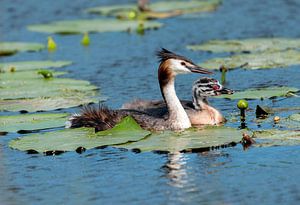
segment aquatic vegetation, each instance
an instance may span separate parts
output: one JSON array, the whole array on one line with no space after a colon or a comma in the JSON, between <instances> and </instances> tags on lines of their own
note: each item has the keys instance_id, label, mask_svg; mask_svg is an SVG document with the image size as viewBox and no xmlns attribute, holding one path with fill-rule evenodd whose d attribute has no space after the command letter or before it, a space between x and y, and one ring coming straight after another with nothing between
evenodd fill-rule
<instances>
[{"instance_id":1,"label":"aquatic vegetation","mask_svg":"<svg viewBox=\"0 0 300 205\"><path fill-rule=\"evenodd\" d=\"M103 131L97 132L92 128L84 128L66 129L52 132L32 134L12 141L8 144L11 148L23 151L33 150L40 153L46 153L50 151L74 151L80 148L89 149L98 147L109 146L128 149L128 150L141 151L178 152L188 152L207 151L211 149L230 146L233 146L240 142L245 133L245 131L239 130L227 127L205 127L205 129L190 129L180 132L175 132L169 131L152 133L143 129L130 117L126 117L112 129ZM248 133L256 139L263 140L269 140L257 144L262 147L266 142L270 145L285 144L300 144L300 131L265 130L263 131L246 131Z\"/></svg>"},{"instance_id":2,"label":"aquatic vegetation","mask_svg":"<svg viewBox=\"0 0 300 205\"><path fill-rule=\"evenodd\" d=\"M32 31L47 33L68 34L81 34L95 32L118 32L135 31L140 23L128 20L108 19L87 19L83 20L58 21L47 24L39 24L27 26L29 30ZM145 30L152 29L156 29L160 28L163 24L158 22L150 21L145 21L143 24Z\"/></svg>"},{"instance_id":3,"label":"aquatic vegetation","mask_svg":"<svg viewBox=\"0 0 300 205\"><path fill-rule=\"evenodd\" d=\"M90 128L86 128L68 129L40 134L32 134L16 140L12 140L9 144L10 147L16 149L24 151L30 150L34 150L41 153L48 151L54 150L67 151L75 151L79 147L84 147L85 149L89 149L102 146L111 145L115 145L124 143L137 141L142 139L151 133L151 132L143 130L131 117L127 117L122 120L122 122L110 130L95 133L94 129Z\"/></svg>"},{"instance_id":4,"label":"aquatic vegetation","mask_svg":"<svg viewBox=\"0 0 300 205\"><path fill-rule=\"evenodd\" d=\"M233 100L234 99L260 99L264 98L283 97L288 96L293 93L297 92L300 90L297 88L287 87L281 86L283 87L277 87L273 86L275 87L257 88L253 88L242 91L236 92L235 93L231 95L227 95L225 94L220 96L216 96L216 98L224 98Z\"/></svg>"},{"instance_id":5,"label":"aquatic vegetation","mask_svg":"<svg viewBox=\"0 0 300 205\"><path fill-rule=\"evenodd\" d=\"M0 42L0 56L12 55L18 52L31 51L29 52L39 51L45 48L46 47L42 44L38 43L20 42Z\"/></svg>"},{"instance_id":6,"label":"aquatic vegetation","mask_svg":"<svg viewBox=\"0 0 300 205\"><path fill-rule=\"evenodd\" d=\"M28 114L16 115L4 116L0 116L0 132L15 132L27 130L25 131L31 131L50 128L54 128L64 126L66 120L68 115L70 114L62 113L39 113L35 114Z\"/></svg>"},{"instance_id":7,"label":"aquatic vegetation","mask_svg":"<svg viewBox=\"0 0 300 205\"><path fill-rule=\"evenodd\" d=\"M72 64L72 62L70 61L20 61L16 62L10 62L0 63L0 69L5 72L8 71L8 73L13 66L17 72L20 71L24 71L35 70L53 68L59 68L67 66Z\"/></svg>"},{"instance_id":8,"label":"aquatic vegetation","mask_svg":"<svg viewBox=\"0 0 300 205\"><path fill-rule=\"evenodd\" d=\"M230 57L218 58L213 58L201 63L201 67L202 66L209 69L219 69L222 65L229 69L235 69L239 68L250 69L263 69L278 68L282 68L294 65L300 65L300 52L295 50L288 50L286 51L266 52L260 53L242 54L238 55L234 55Z\"/></svg>"},{"instance_id":9,"label":"aquatic vegetation","mask_svg":"<svg viewBox=\"0 0 300 205\"><path fill-rule=\"evenodd\" d=\"M103 99L96 99L97 92L98 88L92 85L87 81L70 79L68 78L56 78L59 76L65 74L65 72L56 72L48 70L39 70L39 71L28 69L26 66L22 68L27 71L18 72L18 66L16 66L17 72L5 72L0 75L1 84L0 93L0 111L18 111L25 110L30 112L44 110L50 110L54 109L72 107L93 102L97 102Z\"/></svg>"},{"instance_id":10,"label":"aquatic vegetation","mask_svg":"<svg viewBox=\"0 0 300 205\"><path fill-rule=\"evenodd\" d=\"M88 33L87 32L83 34L83 39L82 37L81 43L82 45L87 46L90 44L90 39Z\"/></svg>"},{"instance_id":11,"label":"aquatic vegetation","mask_svg":"<svg viewBox=\"0 0 300 205\"><path fill-rule=\"evenodd\" d=\"M234 53L247 52L251 53L258 52L267 52L282 51L290 49L300 49L300 39L286 38L249 38L251 39L233 40L212 40L202 44L196 45L188 45L187 48L196 51L198 50L214 52L214 53L227 52L236 52Z\"/></svg>"},{"instance_id":12,"label":"aquatic vegetation","mask_svg":"<svg viewBox=\"0 0 300 205\"><path fill-rule=\"evenodd\" d=\"M154 19L167 18L180 15L189 13L206 12L210 12L216 10L221 4L222 0L211 0L195 1L197 0L183 1L173 0L171 1L162 1L151 3L149 5L149 11L145 11L141 12L136 4L123 4L119 5L103 6L91 8L87 9L87 12L92 13L98 14L106 16L112 16L123 19L129 19L133 20L138 19Z\"/></svg>"},{"instance_id":13,"label":"aquatic vegetation","mask_svg":"<svg viewBox=\"0 0 300 205\"><path fill-rule=\"evenodd\" d=\"M51 52L56 50L57 46L55 42L51 36L49 36L47 41L47 45L48 51L50 51Z\"/></svg>"}]
</instances>

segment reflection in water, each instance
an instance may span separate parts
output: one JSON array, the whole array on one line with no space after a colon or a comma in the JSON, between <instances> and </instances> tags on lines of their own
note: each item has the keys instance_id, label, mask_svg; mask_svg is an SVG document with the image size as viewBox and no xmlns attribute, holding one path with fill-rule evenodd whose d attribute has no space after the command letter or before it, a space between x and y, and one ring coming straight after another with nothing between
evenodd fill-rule
<instances>
[{"instance_id":1,"label":"reflection in water","mask_svg":"<svg viewBox=\"0 0 300 205\"><path fill-rule=\"evenodd\" d=\"M175 187L182 188L188 182L187 179L186 165L187 159L187 155L184 154L179 152L177 152L168 155L168 159L166 163L163 167L165 169L167 178L170 179L170 185Z\"/></svg>"}]
</instances>

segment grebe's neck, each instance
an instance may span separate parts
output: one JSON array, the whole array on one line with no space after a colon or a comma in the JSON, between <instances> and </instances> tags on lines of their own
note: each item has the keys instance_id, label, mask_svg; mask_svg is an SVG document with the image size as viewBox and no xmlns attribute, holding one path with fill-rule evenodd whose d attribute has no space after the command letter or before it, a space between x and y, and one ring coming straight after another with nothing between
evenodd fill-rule
<instances>
[{"instance_id":1,"label":"grebe's neck","mask_svg":"<svg viewBox=\"0 0 300 205\"><path fill-rule=\"evenodd\" d=\"M177 129L185 129L191 127L191 123L186 112L185 111L181 103L176 94L175 87L175 74L167 67L162 63L159 68L158 73L159 82L162 95L167 106L169 114L168 118L176 130Z\"/></svg>"},{"instance_id":2,"label":"grebe's neck","mask_svg":"<svg viewBox=\"0 0 300 205\"><path fill-rule=\"evenodd\" d=\"M203 97L199 96L195 97L196 93L194 93L193 96L193 103L195 110L199 110L200 111L208 107L209 105L209 103L206 97Z\"/></svg>"}]
</instances>

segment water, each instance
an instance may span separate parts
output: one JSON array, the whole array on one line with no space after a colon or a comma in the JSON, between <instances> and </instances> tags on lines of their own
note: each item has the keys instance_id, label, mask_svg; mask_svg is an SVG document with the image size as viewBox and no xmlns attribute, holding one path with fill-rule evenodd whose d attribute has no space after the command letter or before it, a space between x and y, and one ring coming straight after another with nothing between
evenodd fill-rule
<instances>
[{"instance_id":1,"label":"water","mask_svg":"<svg viewBox=\"0 0 300 205\"><path fill-rule=\"evenodd\" d=\"M244 152L241 146L199 154L163 155L148 153L139 154L112 148L89 150L81 155L71 152L56 156L29 155L9 148L7 142L21 135L15 133L0 137L0 204L103 204L241 204L298 204L300 200L300 180L299 176L300 160L300 146L259 148L255 147ZM59 46L56 52L50 54L46 51L35 53L22 53L0 59L2 61L33 60L71 60L75 64L62 69L70 72L66 77L88 80L101 88L101 94L110 97L106 103L109 107L118 108L124 103L135 98L161 99L156 77L157 61L153 52L162 46L186 56L197 62L224 55L201 52L193 52L185 49L185 45L202 42L213 39L225 39L259 37L300 37L300 32L298 11L300 7L300 1L271 0L267 1L254 0L250 1L226 0L216 12L193 18L189 16L160 20L166 25L159 30L146 32L145 36L131 35L127 33L96 33L90 35L91 45L85 48L80 45L81 35L67 36L52 35ZM112 3L130 2L113 0L94 1L80 0L72 1L0 0L0 40L45 42L48 35L26 31L26 25L65 19L96 18L99 16L83 13L84 8ZM238 70L230 71L227 76L227 87L237 90L241 90L254 87L278 85L300 87L299 65L290 67L268 70ZM177 92L180 98L191 99L191 84L199 75L194 74L179 76L176 82ZM299 97L275 101L266 100L262 102L258 100L248 101L253 110L257 104L270 105L276 107L299 107ZM235 101L218 99L210 101L228 117L232 113L238 112ZM248 127L258 128L254 121L254 111L249 111L248 116ZM228 126L239 127L238 122L228 122ZM284 117L294 112L284 112L279 115ZM220 80L220 73L213 75ZM265 129L273 125L263 125Z\"/></svg>"}]
</instances>

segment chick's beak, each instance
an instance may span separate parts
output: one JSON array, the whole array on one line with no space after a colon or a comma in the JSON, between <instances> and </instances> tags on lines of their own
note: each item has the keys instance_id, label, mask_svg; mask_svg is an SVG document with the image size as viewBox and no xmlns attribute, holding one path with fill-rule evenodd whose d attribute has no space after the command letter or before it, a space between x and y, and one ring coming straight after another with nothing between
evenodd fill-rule
<instances>
[{"instance_id":1,"label":"chick's beak","mask_svg":"<svg viewBox=\"0 0 300 205\"><path fill-rule=\"evenodd\" d=\"M214 73L206 69L194 64L193 66L188 66L188 68L191 72L205 74L212 74Z\"/></svg>"},{"instance_id":2,"label":"chick's beak","mask_svg":"<svg viewBox=\"0 0 300 205\"><path fill-rule=\"evenodd\" d=\"M220 91L219 89L220 94L229 94L230 95L234 93L234 91L230 89L223 87Z\"/></svg>"}]
</instances>

